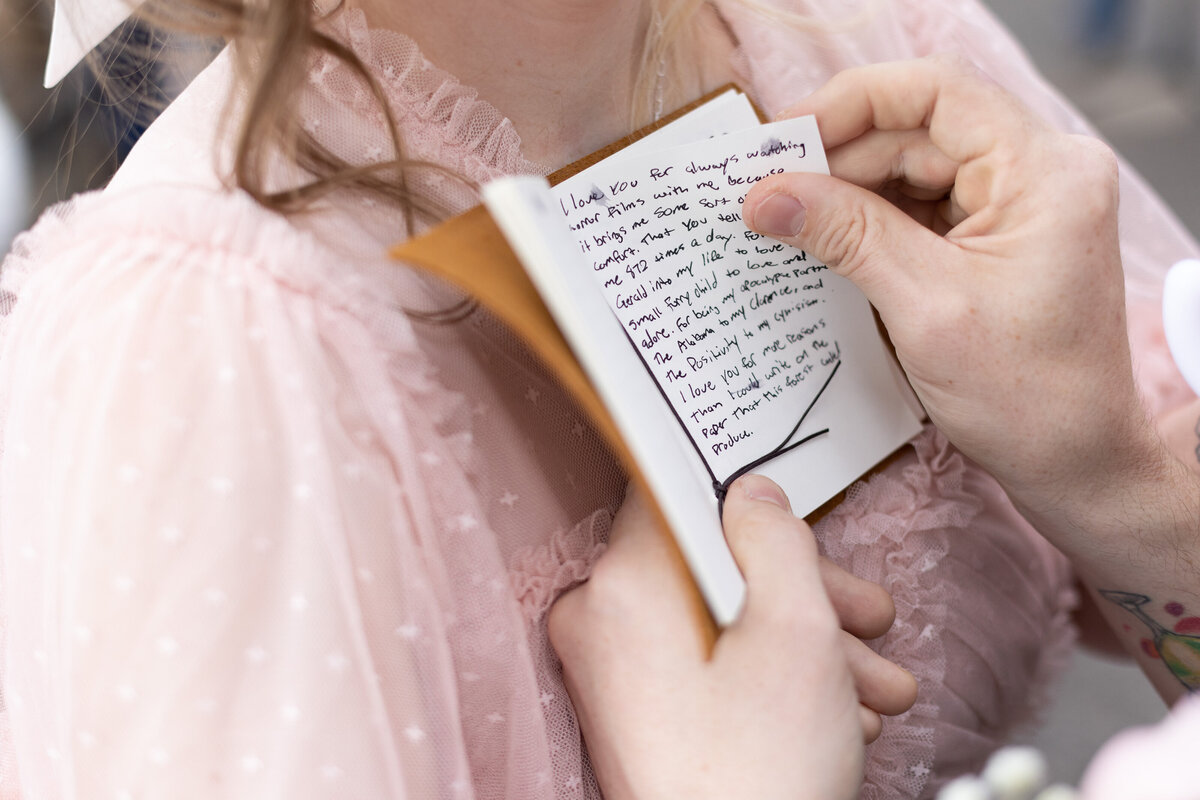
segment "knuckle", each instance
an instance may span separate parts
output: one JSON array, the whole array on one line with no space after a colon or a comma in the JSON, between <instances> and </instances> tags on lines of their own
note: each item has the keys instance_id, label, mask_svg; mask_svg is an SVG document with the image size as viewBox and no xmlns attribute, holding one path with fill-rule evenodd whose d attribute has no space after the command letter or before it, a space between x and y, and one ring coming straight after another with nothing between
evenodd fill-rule
<instances>
[{"instance_id":1,"label":"knuckle","mask_svg":"<svg viewBox=\"0 0 1200 800\"><path fill-rule=\"evenodd\" d=\"M856 203L846 209L844 216L837 220L822 226L814 234L815 250L824 257L828 265L847 277L860 270L865 264L872 249L873 227L870 223L868 212L862 205Z\"/></svg>"},{"instance_id":2,"label":"knuckle","mask_svg":"<svg viewBox=\"0 0 1200 800\"><path fill-rule=\"evenodd\" d=\"M857 85L870 80L871 76L878 71L880 65L869 64L850 67L835 73L828 81L828 86L840 89Z\"/></svg>"},{"instance_id":3,"label":"knuckle","mask_svg":"<svg viewBox=\"0 0 1200 800\"><path fill-rule=\"evenodd\" d=\"M835 613L828 602L818 604L803 602L796 598L749 598L748 603L754 600L763 600L757 611L761 624L795 640L804 642L806 646L825 651L833 650L841 645L842 632Z\"/></svg>"},{"instance_id":4,"label":"knuckle","mask_svg":"<svg viewBox=\"0 0 1200 800\"><path fill-rule=\"evenodd\" d=\"M1072 134L1064 137L1075 145L1081 153L1099 169L1111 170L1115 172L1117 164L1116 156L1113 150L1101 140L1089 135Z\"/></svg>"},{"instance_id":5,"label":"knuckle","mask_svg":"<svg viewBox=\"0 0 1200 800\"><path fill-rule=\"evenodd\" d=\"M931 55L923 59L929 63L935 71L952 78L959 78L978 79L983 75L975 63L961 54L945 52Z\"/></svg>"},{"instance_id":6,"label":"knuckle","mask_svg":"<svg viewBox=\"0 0 1200 800\"><path fill-rule=\"evenodd\" d=\"M800 615L794 608L794 603L780 602L780 598L761 598L755 595L752 585L746 601L746 617L753 617L757 626L772 632L772 634L781 633L806 641L810 641L800 619Z\"/></svg>"},{"instance_id":7,"label":"knuckle","mask_svg":"<svg viewBox=\"0 0 1200 800\"><path fill-rule=\"evenodd\" d=\"M1092 136L1072 135L1062 137L1063 146L1060 155L1062 171L1070 188L1080 222L1090 226L1110 219L1116 215L1119 199L1119 162L1111 148Z\"/></svg>"},{"instance_id":8,"label":"knuckle","mask_svg":"<svg viewBox=\"0 0 1200 800\"><path fill-rule=\"evenodd\" d=\"M1107 144L1095 138L1086 136L1072 137L1078 144L1081 161L1080 174L1106 196L1115 197L1119 178L1119 166L1116 154Z\"/></svg>"}]
</instances>

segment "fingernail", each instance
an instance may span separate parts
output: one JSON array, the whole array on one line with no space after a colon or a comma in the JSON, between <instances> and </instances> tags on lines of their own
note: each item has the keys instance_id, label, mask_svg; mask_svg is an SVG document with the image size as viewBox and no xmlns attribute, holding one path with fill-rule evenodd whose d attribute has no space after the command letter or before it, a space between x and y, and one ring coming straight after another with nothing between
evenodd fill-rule
<instances>
[{"instance_id":1,"label":"fingernail","mask_svg":"<svg viewBox=\"0 0 1200 800\"><path fill-rule=\"evenodd\" d=\"M746 497L752 500L769 502L790 512L790 504L782 489L771 480L761 475L750 474L738 479L742 490Z\"/></svg>"},{"instance_id":2,"label":"fingernail","mask_svg":"<svg viewBox=\"0 0 1200 800\"><path fill-rule=\"evenodd\" d=\"M792 196L782 193L777 193L772 195L759 205L755 211L752 226L757 232L771 236L792 237L799 234L804 224L806 214L805 209L801 202Z\"/></svg>"}]
</instances>

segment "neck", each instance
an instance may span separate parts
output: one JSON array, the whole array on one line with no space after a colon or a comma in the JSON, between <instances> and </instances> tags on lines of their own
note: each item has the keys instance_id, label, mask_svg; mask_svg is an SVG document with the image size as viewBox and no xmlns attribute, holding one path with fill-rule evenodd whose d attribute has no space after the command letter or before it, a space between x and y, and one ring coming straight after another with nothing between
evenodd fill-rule
<instances>
[{"instance_id":1,"label":"neck","mask_svg":"<svg viewBox=\"0 0 1200 800\"><path fill-rule=\"evenodd\" d=\"M637 79L647 35L651 34L652 16L650 0L440 0L436 4L418 0L350 0L365 12L373 25L398 30L413 38L431 61L455 75L512 120L521 137L526 158L553 168L583 155L629 132ZM699 93L710 86L695 86L684 91ZM664 98L671 103L688 98Z\"/></svg>"}]
</instances>

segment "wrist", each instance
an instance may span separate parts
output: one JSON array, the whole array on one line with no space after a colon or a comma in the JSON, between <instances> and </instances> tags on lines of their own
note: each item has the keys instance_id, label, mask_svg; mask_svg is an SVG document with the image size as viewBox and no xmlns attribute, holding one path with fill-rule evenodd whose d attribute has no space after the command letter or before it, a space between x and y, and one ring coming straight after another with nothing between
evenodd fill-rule
<instances>
[{"instance_id":1,"label":"wrist","mask_svg":"<svg viewBox=\"0 0 1200 800\"><path fill-rule=\"evenodd\" d=\"M1062 478L1038 486L1006 487L1014 504L1033 525L1071 559L1080 575L1103 573L1141 549L1128 546L1134 542L1161 553L1164 546L1178 552L1195 550L1200 527L1200 479L1168 451L1147 419L1141 416L1133 418L1128 431L1119 437L1110 437L1103 448L1072 470L1064 470Z\"/></svg>"}]
</instances>

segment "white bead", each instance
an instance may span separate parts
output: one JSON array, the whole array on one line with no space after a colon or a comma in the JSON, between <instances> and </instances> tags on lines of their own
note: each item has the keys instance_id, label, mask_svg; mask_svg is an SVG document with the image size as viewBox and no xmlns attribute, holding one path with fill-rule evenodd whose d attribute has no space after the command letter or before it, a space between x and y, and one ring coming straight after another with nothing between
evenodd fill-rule
<instances>
[{"instance_id":1,"label":"white bead","mask_svg":"<svg viewBox=\"0 0 1200 800\"><path fill-rule=\"evenodd\" d=\"M1005 747L993 754L980 775L995 794L996 800L1029 800L1036 791L1044 786L1047 778L1047 768L1045 760L1039 751L1031 747Z\"/></svg>"},{"instance_id":2,"label":"white bead","mask_svg":"<svg viewBox=\"0 0 1200 800\"><path fill-rule=\"evenodd\" d=\"M1035 796L1034 800L1077 800L1080 796L1077 790L1063 784L1054 784L1041 791Z\"/></svg>"},{"instance_id":3,"label":"white bead","mask_svg":"<svg viewBox=\"0 0 1200 800\"><path fill-rule=\"evenodd\" d=\"M938 800L990 800L991 796L987 786L981 779L973 776L962 776L952 781L943 787L936 796Z\"/></svg>"}]
</instances>

